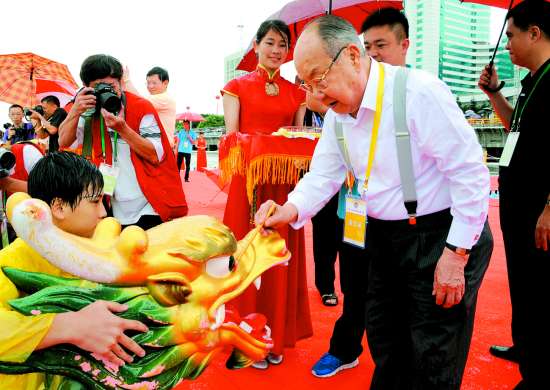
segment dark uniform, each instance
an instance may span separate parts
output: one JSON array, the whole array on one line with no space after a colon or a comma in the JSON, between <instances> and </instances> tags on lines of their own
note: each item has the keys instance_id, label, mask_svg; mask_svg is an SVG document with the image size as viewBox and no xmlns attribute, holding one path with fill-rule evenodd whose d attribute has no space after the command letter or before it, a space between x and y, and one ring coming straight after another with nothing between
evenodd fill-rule
<instances>
[{"instance_id":1,"label":"dark uniform","mask_svg":"<svg viewBox=\"0 0 550 390\"><path fill-rule=\"evenodd\" d=\"M548 355L544 356L549 350L548 322L544 320L548 307L547 289L550 272L550 253L535 247L535 229L537 221L543 210L550 192L550 127L548 120L550 81L550 59L538 69L533 77L530 73L522 81L523 87L512 116L511 131L519 131L520 135L508 167L500 167L499 181L500 199L500 217L506 255L512 307L512 339L520 355L520 371L529 388L545 388L548 384L545 371L548 365Z\"/></svg>"}]
</instances>

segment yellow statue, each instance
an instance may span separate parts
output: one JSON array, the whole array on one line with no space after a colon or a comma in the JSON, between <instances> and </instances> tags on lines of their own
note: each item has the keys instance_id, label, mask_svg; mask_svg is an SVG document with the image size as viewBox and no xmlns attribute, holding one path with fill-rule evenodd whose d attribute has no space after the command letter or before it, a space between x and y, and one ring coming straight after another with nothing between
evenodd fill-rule
<instances>
[{"instance_id":1,"label":"yellow statue","mask_svg":"<svg viewBox=\"0 0 550 390\"><path fill-rule=\"evenodd\" d=\"M59 356L68 352L57 347L35 352L22 365L30 371L43 371L71 376L90 387L102 388L106 383L125 388L170 388L183 379L197 377L217 353L228 347L234 350L227 364L228 368L241 368L265 357L272 345L264 317L253 315L241 321L236 313L226 313L225 304L240 294L252 283L259 287L262 273L274 266L285 263L291 258L284 241L275 231L265 235L259 233L259 226L238 243L229 229L215 218L206 216L183 217L160 225L147 231L133 225L122 231L117 219L107 218L99 223L91 240L59 230L52 222L51 212L47 204L19 192L8 199L7 207L8 217L18 236L55 266L81 279L68 279L4 268L5 274L22 290L36 294L10 302L13 308L25 314L77 310L98 299L112 300L127 304L130 309L121 316L142 321L149 326L149 332L133 336L134 340L147 349L145 357L135 359L134 363L115 368L107 367L82 351L72 351L73 362ZM0 362L0 372L19 372L11 364L8 368Z\"/></svg>"}]
</instances>

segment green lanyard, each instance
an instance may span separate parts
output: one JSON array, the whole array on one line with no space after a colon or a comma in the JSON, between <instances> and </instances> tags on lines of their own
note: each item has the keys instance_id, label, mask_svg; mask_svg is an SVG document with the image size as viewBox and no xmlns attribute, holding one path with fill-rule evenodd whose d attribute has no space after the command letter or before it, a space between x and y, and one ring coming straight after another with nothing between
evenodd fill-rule
<instances>
[{"instance_id":1,"label":"green lanyard","mask_svg":"<svg viewBox=\"0 0 550 390\"><path fill-rule=\"evenodd\" d=\"M523 112L540 81L541 81L550 68L550 62L541 74L537 79L526 100L522 105L520 110L518 110L519 103L514 111L513 115L511 128L511 132L519 131L519 129L523 113ZM517 127L515 126L517 121ZM519 111L519 116L517 115Z\"/></svg>"},{"instance_id":2,"label":"green lanyard","mask_svg":"<svg viewBox=\"0 0 550 390\"><path fill-rule=\"evenodd\" d=\"M100 130L101 138L102 156L104 163L106 158L105 137L105 131L104 120L102 116L100 116ZM114 132L113 159L112 161L113 165L117 162L117 148L118 132L114 131L112 132Z\"/></svg>"}]
</instances>

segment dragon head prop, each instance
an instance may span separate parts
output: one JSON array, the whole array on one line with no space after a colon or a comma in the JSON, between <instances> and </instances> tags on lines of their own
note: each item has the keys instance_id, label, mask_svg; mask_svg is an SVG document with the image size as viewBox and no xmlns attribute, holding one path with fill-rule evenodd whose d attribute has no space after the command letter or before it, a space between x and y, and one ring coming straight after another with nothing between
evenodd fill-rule
<instances>
[{"instance_id":1,"label":"dragon head prop","mask_svg":"<svg viewBox=\"0 0 550 390\"><path fill-rule=\"evenodd\" d=\"M102 388L106 384L126 388L147 382L147 388L169 388L185 378L196 378L218 352L232 347L233 351L227 363L228 368L241 368L265 357L272 345L264 316L255 314L240 320L237 313L225 309L225 303L236 297L252 284L259 288L262 273L274 266L288 262L290 255L282 238L275 231L267 235L259 234L257 227L238 243L230 230L216 219L208 216L192 216L169 221L147 231L133 225L122 230L116 218L106 218L99 223L92 238L88 239L67 233L54 225L48 204L18 192L8 199L7 208L8 217L18 236L52 264L79 278L62 278L4 268L4 273L22 290L32 295L9 302L14 309L26 314L79 310L98 299L110 300L126 304L130 309L120 316L144 322L150 328L147 333L133 335L134 339L147 350L146 356L122 367L109 367L81 350L68 346L59 346L35 352L22 364L0 363L0 372L16 373L40 370L70 376L92 387Z\"/></svg>"}]
</instances>

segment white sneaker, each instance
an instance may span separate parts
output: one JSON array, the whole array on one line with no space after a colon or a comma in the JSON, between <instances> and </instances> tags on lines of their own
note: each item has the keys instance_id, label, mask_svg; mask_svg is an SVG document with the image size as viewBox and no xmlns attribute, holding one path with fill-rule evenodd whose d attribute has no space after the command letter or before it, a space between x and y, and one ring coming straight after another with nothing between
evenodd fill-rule
<instances>
[{"instance_id":1,"label":"white sneaker","mask_svg":"<svg viewBox=\"0 0 550 390\"><path fill-rule=\"evenodd\" d=\"M257 361L252 364L252 367L257 369L266 370L268 367L268 362L265 358L264 360Z\"/></svg>"},{"instance_id":2,"label":"white sneaker","mask_svg":"<svg viewBox=\"0 0 550 390\"><path fill-rule=\"evenodd\" d=\"M283 356L281 353L280 355L269 353L267 356L267 361L272 364L277 365L281 364L283 360Z\"/></svg>"}]
</instances>

